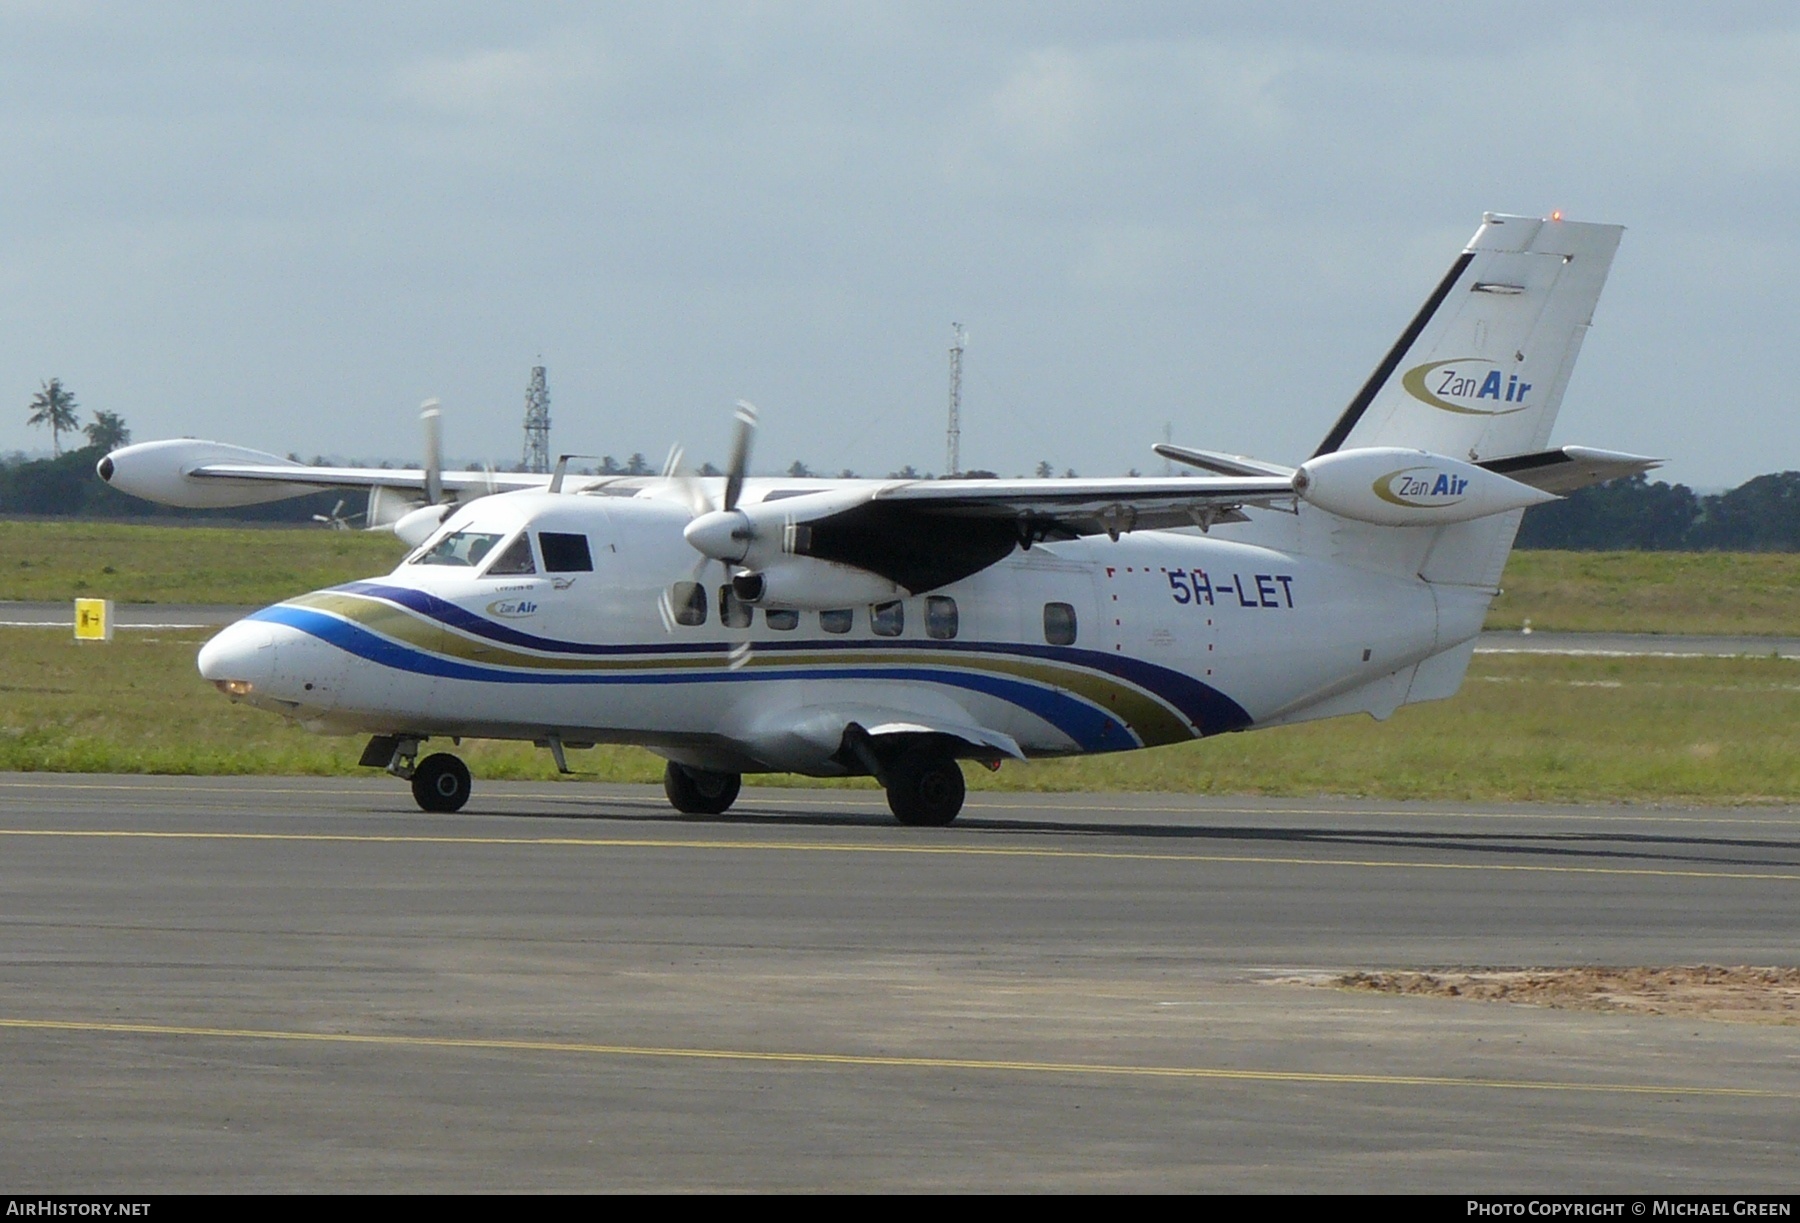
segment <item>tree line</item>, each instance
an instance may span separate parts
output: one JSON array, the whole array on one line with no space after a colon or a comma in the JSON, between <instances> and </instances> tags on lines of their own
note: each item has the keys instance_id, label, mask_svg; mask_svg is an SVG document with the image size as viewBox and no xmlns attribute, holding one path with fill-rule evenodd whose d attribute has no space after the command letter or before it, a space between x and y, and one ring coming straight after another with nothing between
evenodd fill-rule
<instances>
[{"instance_id":1,"label":"tree line","mask_svg":"<svg viewBox=\"0 0 1800 1223\"><path fill-rule=\"evenodd\" d=\"M1800 470L1760 475L1733 489L1718 494L1698 495L1685 485L1650 482L1644 474L1581 489L1562 500L1530 508L1525 514L1518 540L1518 547L1583 551L1612 550L1699 551L1800 551Z\"/></svg>"}]
</instances>

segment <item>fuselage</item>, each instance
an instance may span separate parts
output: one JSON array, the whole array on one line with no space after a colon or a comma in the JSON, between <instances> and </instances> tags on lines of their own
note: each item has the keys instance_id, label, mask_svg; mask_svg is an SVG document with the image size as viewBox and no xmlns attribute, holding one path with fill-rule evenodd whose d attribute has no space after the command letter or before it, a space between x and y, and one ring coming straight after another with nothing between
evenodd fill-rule
<instances>
[{"instance_id":1,"label":"fuselage","mask_svg":"<svg viewBox=\"0 0 1800 1223\"><path fill-rule=\"evenodd\" d=\"M1011 739L1027 757L1113 751L1170 743L1281 720L1443 651L1476 631L1465 610L1448 613L1431 585L1285 549L1178 530L1036 544L949 586L881 604L833 608L750 607L733 599L725 566L698 556L682 537L693 511L677 498L642 491L628 496L527 492L485 497L456 512L434 537L387 576L290 598L230 627L202 650L201 672L237 698L327 732L643 744L685 765L725 772L783 770L829 775L845 771L839 740L847 719L979 726ZM763 481L746 496L779 494L783 481Z\"/></svg>"}]
</instances>

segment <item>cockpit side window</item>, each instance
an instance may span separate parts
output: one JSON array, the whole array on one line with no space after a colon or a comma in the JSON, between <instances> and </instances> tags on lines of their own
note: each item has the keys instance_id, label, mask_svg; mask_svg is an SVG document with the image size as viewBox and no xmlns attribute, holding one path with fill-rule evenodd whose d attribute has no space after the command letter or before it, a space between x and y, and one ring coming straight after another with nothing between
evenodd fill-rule
<instances>
[{"instance_id":1,"label":"cockpit side window","mask_svg":"<svg viewBox=\"0 0 1800 1223\"><path fill-rule=\"evenodd\" d=\"M536 568L528 534L522 531L518 536L489 566L484 576L510 576L536 574Z\"/></svg>"},{"instance_id":2,"label":"cockpit side window","mask_svg":"<svg viewBox=\"0 0 1800 1223\"><path fill-rule=\"evenodd\" d=\"M471 567L479 563L502 538L502 534L470 531L457 531L441 539L433 546L416 557L412 563L420 564Z\"/></svg>"},{"instance_id":3,"label":"cockpit side window","mask_svg":"<svg viewBox=\"0 0 1800 1223\"><path fill-rule=\"evenodd\" d=\"M543 556L545 567L548 572L592 572L593 566L587 536L582 534L547 532L539 533L539 543Z\"/></svg>"}]
</instances>

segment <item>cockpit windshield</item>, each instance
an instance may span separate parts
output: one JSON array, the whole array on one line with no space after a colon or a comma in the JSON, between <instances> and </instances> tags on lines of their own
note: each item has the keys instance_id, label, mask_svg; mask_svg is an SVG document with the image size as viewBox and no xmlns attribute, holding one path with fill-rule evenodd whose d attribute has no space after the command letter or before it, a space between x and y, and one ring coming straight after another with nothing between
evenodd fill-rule
<instances>
[{"instance_id":1,"label":"cockpit windshield","mask_svg":"<svg viewBox=\"0 0 1800 1223\"><path fill-rule=\"evenodd\" d=\"M447 535L412 560L416 564L470 567L478 566L497 543L505 537L501 534L463 530Z\"/></svg>"}]
</instances>

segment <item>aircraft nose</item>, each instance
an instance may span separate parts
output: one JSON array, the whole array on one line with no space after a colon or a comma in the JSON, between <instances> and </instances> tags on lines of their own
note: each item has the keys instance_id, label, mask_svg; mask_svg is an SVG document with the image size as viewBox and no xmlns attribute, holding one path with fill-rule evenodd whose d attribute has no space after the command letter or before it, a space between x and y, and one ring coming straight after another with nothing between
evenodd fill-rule
<instances>
[{"instance_id":1,"label":"aircraft nose","mask_svg":"<svg viewBox=\"0 0 1800 1223\"><path fill-rule=\"evenodd\" d=\"M276 626L247 618L232 624L202 646L197 660L200 673L229 696L238 697L251 696L259 687L267 688L276 675Z\"/></svg>"}]
</instances>

